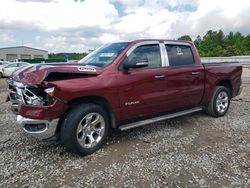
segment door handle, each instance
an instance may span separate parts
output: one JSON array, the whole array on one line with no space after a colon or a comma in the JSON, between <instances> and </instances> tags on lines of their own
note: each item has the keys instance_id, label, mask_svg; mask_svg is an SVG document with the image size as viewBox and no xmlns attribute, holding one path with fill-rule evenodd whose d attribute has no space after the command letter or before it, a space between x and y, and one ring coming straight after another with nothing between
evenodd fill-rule
<instances>
[{"instance_id":1,"label":"door handle","mask_svg":"<svg viewBox=\"0 0 250 188\"><path fill-rule=\"evenodd\" d=\"M199 75L201 73L199 72L192 72L192 75Z\"/></svg>"},{"instance_id":2,"label":"door handle","mask_svg":"<svg viewBox=\"0 0 250 188\"><path fill-rule=\"evenodd\" d=\"M157 79L161 79L165 78L165 75L155 75L154 77Z\"/></svg>"}]
</instances>

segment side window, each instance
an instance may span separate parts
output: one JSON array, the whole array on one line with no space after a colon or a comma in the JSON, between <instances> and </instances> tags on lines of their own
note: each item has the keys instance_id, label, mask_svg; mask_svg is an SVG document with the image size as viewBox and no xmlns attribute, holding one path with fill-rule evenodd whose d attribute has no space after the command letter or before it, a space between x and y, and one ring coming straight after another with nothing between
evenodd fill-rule
<instances>
[{"instance_id":1,"label":"side window","mask_svg":"<svg viewBox=\"0 0 250 188\"><path fill-rule=\"evenodd\" d=\"M157 68L161 67L161 61L160 48L158 44L154 44L150 45L145 45L137 47L128 57L129 62L130 60L131 62L132 58L139 57L146 57L148 60L148 66L144 68L140 68L143 69Z\"/></svg>"},{"instance_id":2,"label":"side window","mask_svg":"<svg viewBox=\"0 0 250 188\"><path fill-rule=\"evenodd\" d=\"M21 67L27 65L26 63L19 63L18 66Z\"/></svg>"},{"instance_id":3,"label":"side window","mask_svg":"<svg viewBox=\"0 0 250 188\"><path fill-rule=\"evenodd\" d=\"M190 46L180 45L172 45L168 44L167 43L166 48L168 54L169 62L170 66L177 66L186 65L190 65L195 63L194 60L191 48Z\"/></svg>"},{"instance_id":4,"label":"side window","mask_svg":"<svg viewBox=\"0 0 250 188\"><path fill-rule=\"evenodd\" d=\"M16 63L12 63L12 64L6 66L6 68L10 68L17 67L17 64Z\"/></svg>"}]
</instances>

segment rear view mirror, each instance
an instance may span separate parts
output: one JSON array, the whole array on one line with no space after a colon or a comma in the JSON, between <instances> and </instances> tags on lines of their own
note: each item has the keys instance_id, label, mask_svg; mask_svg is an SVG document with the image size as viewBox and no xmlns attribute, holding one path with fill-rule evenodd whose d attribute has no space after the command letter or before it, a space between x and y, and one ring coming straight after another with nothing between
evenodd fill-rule
<instances>
[{"instance_id":1,"label":"rear view mirror","mask_svg":"<svg viewBox=\"0 0 250 188\"><path fill-rule=\"evenodd\" d=\"M148 61L147 57L135 57L130 60L130 62L127 58L123 63L123 68L125 69L138 68L147 67L148 65Z\"/></svg>"}]
</instances>

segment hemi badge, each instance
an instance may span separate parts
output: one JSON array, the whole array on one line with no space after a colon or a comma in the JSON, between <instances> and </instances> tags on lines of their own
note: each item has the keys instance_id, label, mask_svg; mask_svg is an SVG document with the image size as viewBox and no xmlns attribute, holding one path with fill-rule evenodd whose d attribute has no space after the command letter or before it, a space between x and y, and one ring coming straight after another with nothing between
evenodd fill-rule
<instances>
[{"instance_id":1,"label":"hemi badge","mask_svg":"<svg viewBox=\"0 0 250 188\"><path fill-rule=\"evenodd\" d=\"M96 72L96 69L95 68L91 68L82 66L81 67L77 67L78 70L81 71L94 72Z\"/></svg>"}]
</instances>

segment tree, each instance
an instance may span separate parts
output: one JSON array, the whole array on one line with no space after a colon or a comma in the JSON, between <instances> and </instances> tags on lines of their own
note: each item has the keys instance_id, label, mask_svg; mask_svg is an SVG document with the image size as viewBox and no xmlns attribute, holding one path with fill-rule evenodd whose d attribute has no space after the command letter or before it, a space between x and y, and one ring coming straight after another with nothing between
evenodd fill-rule
<instances>
[{"instance_id":1,"label":"tree","mask_svg":"<svg viewBox=\"0 0 250 188\"><path fill-rule=\"evenodd\" d=\"M250 55L250 35L248 35L243 39L242 43L243 53L243 55Z\"/></svg>"},{"instance_id":2,"label":"tree","mask_svg":"<svg viewBox=\"0 0 250 188\"><path fill-rule=\"evenodd\" d=\"M179 40L192 41L191 37L188 35L184 35L179 38L177 39Z\"/></svg>"},{"instance_id":3,"label":"tree","mask_svg":"<svg viewBox=\"0 0 250 188\"><path fill-rule=\"evenodd\" d=\"M205 57L214 56L227 56L246 55L250 55L250 35L244 36L239 32L234 33L232 32L228 32L230 33L226 36L222 30L216 31L209 30L203 37L199 36L198 35L194 41L194 42L201 56Z\"/></svg>"}]
</instances>

